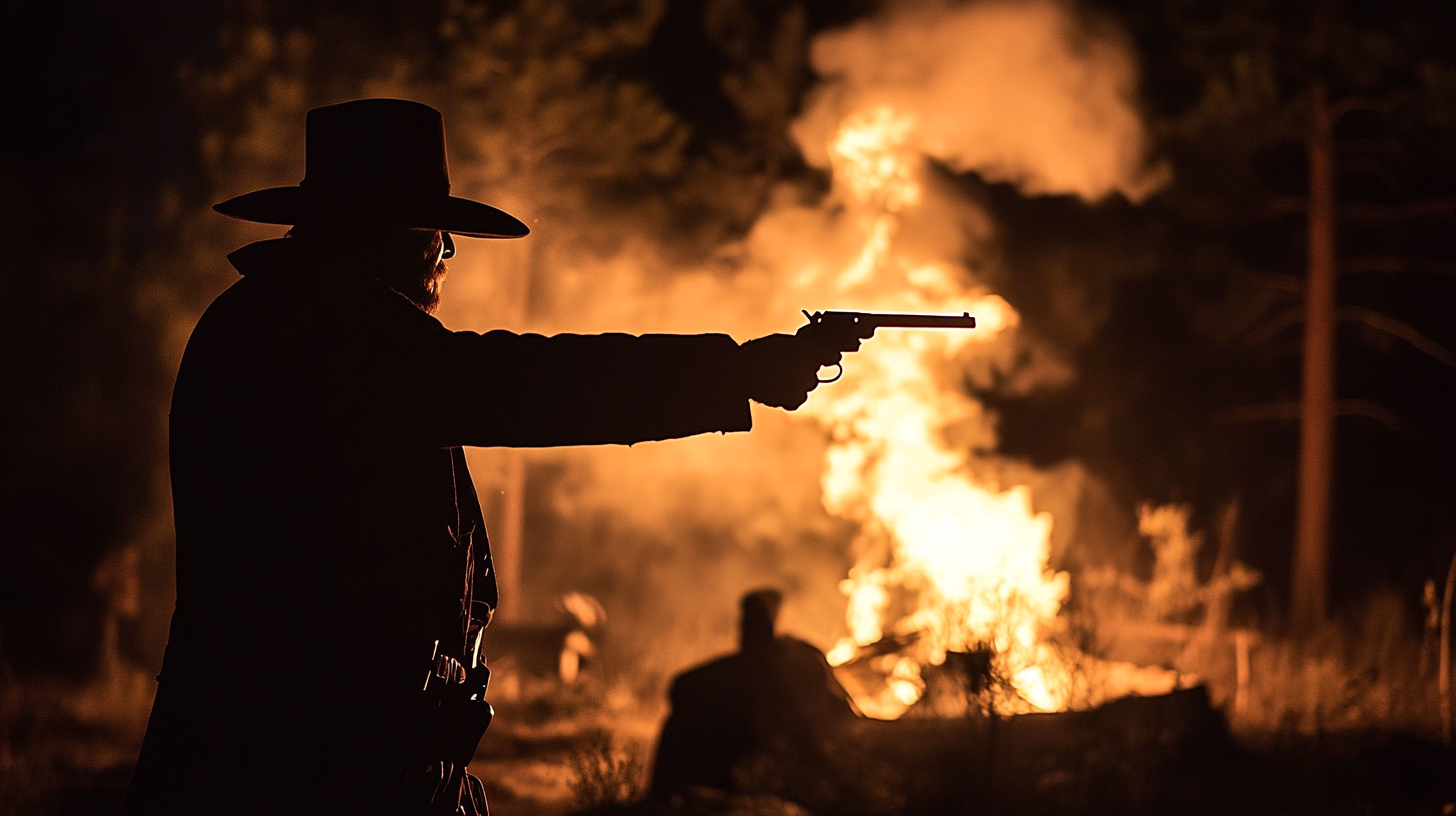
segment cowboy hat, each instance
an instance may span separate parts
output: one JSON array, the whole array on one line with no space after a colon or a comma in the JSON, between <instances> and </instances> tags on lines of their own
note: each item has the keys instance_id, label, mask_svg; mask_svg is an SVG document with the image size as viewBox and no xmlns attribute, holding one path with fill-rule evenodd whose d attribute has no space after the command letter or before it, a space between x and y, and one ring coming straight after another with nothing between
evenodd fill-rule
<instances>
[{"instance_id":1,"label":"cowboy hat","mask_svg":"<svg viewBox=\"0 0 1456 816\"><path fill-rule=\"evenodd\" d=\"M297 186L262 189L214 205L215 212L253 222L290 225L351 221L386 227L432 229L464 236L488 238L525 237L530 231L519 219L486 204L450 195L443 118L439 111L421 103L395 99L364 99L312 109L306 116L306 178Z\"/></svg>"}]
</instances>

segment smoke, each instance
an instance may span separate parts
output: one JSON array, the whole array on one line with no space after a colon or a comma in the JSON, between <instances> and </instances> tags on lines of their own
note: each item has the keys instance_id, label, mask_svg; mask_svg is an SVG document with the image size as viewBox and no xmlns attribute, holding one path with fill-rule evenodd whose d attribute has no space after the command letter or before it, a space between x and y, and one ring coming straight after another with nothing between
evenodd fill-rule
<instances>
[{"instance_id":1,"label":"smoke","mask_svg":"<svg viewBox=\"0 0 1456 816\"><path fill-rule=\"evenodd\" d=\"M828 167L827 143L843 118L852 112L887 105L916 117L916 149L958 172L975 171L989 181L1013 182L1027 195L1072 194L1095 201L1117 191L1137 202L1168 180L1166 166L1145 166L1147 141L1136 106L1137 76L1128 45L1114 28L1075 16L1066 4L1042 0L954 4L935 2L894 4L888 14L815 39L812 51L812 66L827 80L817 88L805 115L795 124L794 133L806 159L815 166Z\"/></svg>"},{"instance_id":2,"label":"smoke","mask_svg":"<svg viewBox=\"0 0 1456 816\"><path fill-rule=\"evenodd\" d=\"M369 94L413 98L443 109L450 134L452 182L462 193L504 206L532 224L533 236L521 242L459 242L439 316L455 330L727 332L739 340L798 327L800 308L925 309L947 292L959 292L1004 342L971 344L944 373L981 389L1018 393L1071 377L1069 367L1031 333L1016 327L1016 311L986 285L1004 264L992 215L937 173L920 173L915 206L884 239L915 262L891 276L845 286L843 272L866 264L863 224L844 188L822 195L799 183L780 185L746 236L685 267L664 236L670 201L614 208L599 193L602 186L648 188L692 173L681 159L681 125L640 87L587 70L606 29L556 16L552 37L517 38L511 25L546 25L524 18L512 23L456 19L446 78L403 62L344 49L360 75L344 82L331 51L346 43L246 24L234 33L227 67L191 78L196 94L221 111L201 147L219 197L300 179L303 115L311 107ZM523 575L527 618L551 615L555 595L576 589L597 594L607 607L612 646L646 672L666 673L731 645L738 596L747 589L773 584L785 588L784 628L825 646L846 631L838 583L853 560L854 525L825 512L819 482L829 438L812 415L819 393L797 416L755 406L754 432L615 448L529 451ZM812 63L822 77L791 132L811 166L830 167L829 141L845 118L884 105L910 118L905 140L895 148L913 158L1015 184L1027 194L1143 197L1162 177L1141 164L1144 140L1133 103L1137 80L1122 40L1054 2L907 5L812 41ZM1076 465L1045 471L995 457L995 416L973 401L939 432L976 454L981 471L1007 485L1030 485L1037 509L1053 511L1052 553L1067 548L1084 473ZM206 290L226 282L220 254L271 229L237 226L200 212L192 223L178 286ZM500 530L501 453L472 450L472 466L492 530ZM197 311L176 295L173 326L162 353L175 361ZM616 34L619 48L637 48L649 14Z\"/></svg>"},{"instance_id":3,"label":"smoke","mask_svg":"<svg viewBox=\"0 0 1456 816\"><path fill-rule=\"evenodd\" d=\"M1134 104L1137 78L1126 45L1114 31L1079 18L1060 3L994 3L957 6L926 4L894 6L885 15L814 39L811 60L824 79L791 129L809 163L831 168L830 144L847 118L865 114L904 117L903 139L891 147L919 169L900 191L917 205L898 209L879 256L866 239L866 211L841 172L827 197L788 184L779 189L747 236L697 268L677 268L647 226L608 255L558 247L522 262L519 247L463 251L447 291L446 323L465 329L512 324L511 299L530 301L530 315L515 326L536 331L727 332L740 339L797 328L800 308L923 309L960 296L982 319L982 340L963 348L944 375L982 389L1019 394L1072 377L1071 367L1040 338L1018 328L1016 311L992 292L986 282L1005 271L992 215L939 175L923 172L925 160L1015 185L1027 195L1068 194L1094 201L1116 193L1136 201L1161 184L1167 173L1144 165L1145 137ZM616 448L532 452L534 526L528 522L525 575L539 612L551 593L583 588L603 595L640 667L668 671L729 646L738 593L761 584L787 588L785 627L823 645L846 632L838 584L854 558L854 526L828 515L820 500L827 435L814 416L827 397L818 391L796 416L756 406L753 433ZM1087 475L1076 463L1044 471L996 455L995 417L973 400L954 399L943 434L974 454L975 469L990 484L1030 486L1037 510L1055 515L1049 550L1057 561L1071 545ZM491 485L491 452L473 458ZM530 277L529 294L512 273L524 269Z\"/></svg>"}]
</instances>

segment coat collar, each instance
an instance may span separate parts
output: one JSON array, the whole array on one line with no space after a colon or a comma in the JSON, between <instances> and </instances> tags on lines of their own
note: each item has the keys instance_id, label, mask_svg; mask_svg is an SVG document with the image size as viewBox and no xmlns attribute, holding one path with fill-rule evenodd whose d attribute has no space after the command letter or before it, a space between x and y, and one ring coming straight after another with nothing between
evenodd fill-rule
<instances>
[{"instance_id":1,"label":"coat collar","mask_svg":"<svg viewBox=\"0 0 1456 816\"><path fill-rule=\"evenodd\" d=\"M286 237L255 242L244 246L230 253L227 257L232 266L242 275L293 269L299 266L302 261L296 239Z\"/></svg>"}]
</instances>

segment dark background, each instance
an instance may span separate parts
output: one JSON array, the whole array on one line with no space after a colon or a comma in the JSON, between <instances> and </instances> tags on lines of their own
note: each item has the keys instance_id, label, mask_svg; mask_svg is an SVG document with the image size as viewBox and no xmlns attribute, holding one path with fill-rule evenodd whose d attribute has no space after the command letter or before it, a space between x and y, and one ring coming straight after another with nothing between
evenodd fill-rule
<instances>
[{"instance_id":1,"label":"dark background","mask_svg":"<svg viewBox=\"0 0 1456 816\"><path fill-rule=\"evenodd\" d=\"M1300 327L1282 316L1299 302L1306 156L1295 120L1312 76L1329 80L1333 98L1357 94L1393 101L1383 111L1354 113L1339 122L1339 200L1348 208L1340 223L1340 302L1374 309L1403 321L1446 349L1456 349L1456 13L1448 3L1328 3L1339 36L1325 54L1312 54L1309 38L1318 3L1142 1L1080 5L1083 15L1123 29L1141 65L1144 113L1157 155L1171 163L1174 181L1145 202L1028 196L969 174L952 179L994 214L1010 274L992 284L1022 312L1028 328L1054 340L1077 364L1073 383L1016 397L983 395L1001 414L1002 451L1044 465L1077 458L1102 480L1123 508L1145 501L1189 501L1201 529L1226 502L1239 500L1241 556L1267 574L1255 610L1265 625L1280 625L1292 536L1297 424L1267 406L1298 399ZM0 333L4 413L0 471L0 659L18 674L86 673L104 598L89 578L106 554L146 536L166 536L165 421L178 316L195 315L228 281L186 271L197 215L222 196L203 137L239 131L237 102L249 88L199 91L196 76L238 60L237 32L248 26L318 34L317 73L338 82L367 73L382 54L410 54L428 70L450 53L438 30L447 3L4 2L0 207ZM1376 588L1394 588L1416 608L1422 582L1444 575L1456 538L1456 371L1406 342L1357 324L1339 335L1338 395L1376 407L1339 419L1331 582L1335 611L1350 610ZM792 9L804 15L798 62L777 74L793 108L814 80L804 44L812 34L876 12L875 2L670 2L646 42L592 59L592 72L643 82L687 130L680 172L598 191L603 201L660 198L677 202L664 228L686 256L701 255L746 228L765 204L766 183L720 200L704 192L712 178L796 179L811 188L825 181L798 158L779 121L749 118L723 89L723 77L753 62ZM126 632L124 646L142 666L157 663L165 634L146 618ZM1055 287L1078 287L1092 316L1075 332L1052 320ZM586 19L622 12L619 3L498 4L484 12L496 16L561 5ZM1210 89L1247 87L1251 75L1266 81L1267 93L1244 107L1212 103ZM147 592L166 598L167 558L150 555Z\"/></svg>"}]
</instances>

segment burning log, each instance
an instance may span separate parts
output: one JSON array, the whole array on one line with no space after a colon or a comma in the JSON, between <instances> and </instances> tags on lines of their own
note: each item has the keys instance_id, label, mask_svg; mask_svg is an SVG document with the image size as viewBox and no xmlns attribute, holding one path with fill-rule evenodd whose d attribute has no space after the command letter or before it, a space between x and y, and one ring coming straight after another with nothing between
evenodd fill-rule
<instances>
[{"instance_id":1,"label":"burning log","mask_svg":"<svg viewBox=\"0 0 1456 816\"><path fill-rule=\"evenodd\" d=\"M875 642L855 649L852 657L837 666L839 668L849 668L875 657L902 652L919 640L921 632L912 632L904 635L886 636Z\"/></svg>"}]
</instances>

